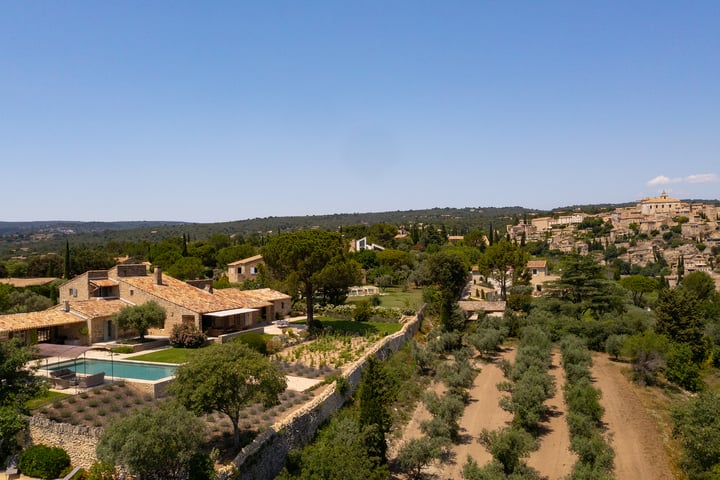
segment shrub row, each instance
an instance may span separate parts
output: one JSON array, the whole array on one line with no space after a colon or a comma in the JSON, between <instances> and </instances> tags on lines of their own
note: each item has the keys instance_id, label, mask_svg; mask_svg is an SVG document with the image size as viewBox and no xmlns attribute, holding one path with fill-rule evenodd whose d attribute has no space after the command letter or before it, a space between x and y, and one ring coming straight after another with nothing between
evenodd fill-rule
<instances>
[{"instance_id":1,"label":"shrub row","mask_svg":"<svg viewBox=\"0 0 720 480\"><path fill-rule=\"evenodd\" d=\"M357 306L353 304L344 304L342 305L333 305L317 306L314 311L319 315L334 317L338 318L351 319L355 318ZM380 319L397 320L401 319L403 315L415 315L413 309L392 308L376 306L369 306L369 315L365 320L376 319Z\"/></svg>"},{"instance_id":2,"label":"shrub row","mask_svg":"<svg viewBox=\"0 0 720 480\"><path fill-rule=\"evenodd\" d=\"M564 394L568 409L567 421L570 433L571 449L579 456L568 479L598 480L611 477L614 466L614 453L604 434L602 420L604 410L599 401L601 392L592 386L590 370L592 363L591 355L584 341L573 335L567 335L561 342L562 364L565 371L566 379Z\"/></svg>"},{"instance_id":3,"label":"shrub row","mask_svg":"<svg viewBox=\"0 0 720 480\"><path fill-rule=\"evenodd\" d=\"M552 343L547 333L537 326L528 326L523 329L521 341L517 351L515 363L511 366L506 361L501 365L509 381L497 385L502 390L508 391L510 395L502 398L500 402L501 407L514 415L513 424L531 433L537 433L540 423L547 412L547 408L544 402L555 394L554 380L548 372L551 362Z\"/></svg>"}]
</instances>

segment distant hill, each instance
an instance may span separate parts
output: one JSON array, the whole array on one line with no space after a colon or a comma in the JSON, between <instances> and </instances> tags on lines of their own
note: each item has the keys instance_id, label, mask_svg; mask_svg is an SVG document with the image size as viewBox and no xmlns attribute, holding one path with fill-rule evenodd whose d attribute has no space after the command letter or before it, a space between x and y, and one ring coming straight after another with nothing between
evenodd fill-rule
<instances>
[{"instance_id":1,"label":"distant hill","mask_svg":"<svg viewBox=\"0 0 720 480\"><path fill-rule=\"evenodd\" d=\"M404 226L420 223L424 224L443 225L449 234L462 234L479 227L489 231L491 223L494 229L504 233L505 226L527 217L547 215L570 211L582 211L588 213L596 213L634 204L634 202L619 204L575 205L544 211L515 206L496 207L437 208L416 210L282 217L268 217L217 223L191 223L176 221L77 222L61 221L0 222L0 257L6 257L20 252L24 255L51 252L62 252L67 238L74 244L105 244L109 242L142 241L156 242L168 238L188 235L191 241L206 239L216 234L265 236L287 231L310 229L338 230L339 228L352 225L386 223ZM718 200L691 200L697 202L718 204Z\"/></svg>"},{"instance_id":2,"label":"distant hill","mask_svg":"<svg viewBox=\"0 0 720 480\"><path fill-rule=\"evenodd\" d=\"M43 233L78 234L95 232L124 230L181 224L185 222L156 221L93 222L59 221L40 221L18 222L8 222L0 221L0 235Z\"/></svg>"}]
</instances>

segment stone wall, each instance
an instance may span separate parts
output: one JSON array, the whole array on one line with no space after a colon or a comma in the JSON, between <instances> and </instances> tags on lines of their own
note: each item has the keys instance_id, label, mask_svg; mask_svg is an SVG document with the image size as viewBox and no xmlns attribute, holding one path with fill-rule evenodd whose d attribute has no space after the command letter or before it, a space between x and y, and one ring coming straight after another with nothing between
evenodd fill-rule
<instances>
[{"instance_id":1,"label":"stone wall","mask_svg":"<svg viewBox=\"0 0 720 480\"><path fill-rule=\"evenodd\" d=\"M43 417L34 416L28 418L28 425L26 443L30 445L45 444L43 445L62 447L69 455L73 466L78 466L86 469L90 468L96 459L95 454L95 447L103 428L79 426L55 422Z\"/></svg>"},{"instance_id":2,"label":"stone wall","mask_svg":"<svg viewBox=\"0 0 720 480\"><path fill-rule=\"evenodd\" d=\"M416 316L405 322L402 330L378 342L364 357L353 364L343 372L349 383L349 390L343 395L336 391L336 384L330 385L315 398L293 414L283 419L262 433L250 444L243 448L233 462L241 479L261 479L275 478L284 466L290 450L300 448L312 441L317 429L341 408L360 383L363 370L370 355L380 359L385 359L398 350L418 332L423 317L422 308ZM221 472L216 476L216 480L225 480L230 478L230 473Z\"/></svg>"}]
</instances>

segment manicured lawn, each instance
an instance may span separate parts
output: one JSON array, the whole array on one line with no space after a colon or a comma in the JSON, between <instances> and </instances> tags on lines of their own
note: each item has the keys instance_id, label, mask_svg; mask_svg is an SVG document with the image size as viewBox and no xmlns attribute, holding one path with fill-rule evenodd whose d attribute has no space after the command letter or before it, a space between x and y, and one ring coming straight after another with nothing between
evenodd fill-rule
<instances>
[{"instance_id":1,"label":"manicured lawn","mask_svg":"<svg viewBox=\"0 0 720 480\"><path fill-rule=\"evenodd\" d=\"M409 288L408 290L404 291L399 287L389 287L384 289L382 293L379 297L381 301L380 305L383 307L392 308L411 308L417 310L422 304L422 289ZM353 303L370 297L365 296L358 297L349 297L346 303Z\"/></svg>"},{"instance_id":2,"label":"manicured lawn","mask_svg":"<svg viewBox=\"0 0 720 480\"><path fill-rule=\"evenodd\" d=\"M399 331L402 327L401 323L391 322L357 322L352 320L348 320L324 317L315 317L322 322L323 326L329 326L336 332L358 333L363 335L377 333L384 336Z\"/></svg>"},{"instance_id":3,"label":"manicured lawn","mask_svg":"<svg viewBox=\"0 0 720 480\"><path fill-rule=\"evenodd\" d=\"M155 352L137 355L127 358L131 360L158 362L180 364L187 362L191 354L195 349L176 348L172 348L166 349Z\"/></svg>"}]
</instances>

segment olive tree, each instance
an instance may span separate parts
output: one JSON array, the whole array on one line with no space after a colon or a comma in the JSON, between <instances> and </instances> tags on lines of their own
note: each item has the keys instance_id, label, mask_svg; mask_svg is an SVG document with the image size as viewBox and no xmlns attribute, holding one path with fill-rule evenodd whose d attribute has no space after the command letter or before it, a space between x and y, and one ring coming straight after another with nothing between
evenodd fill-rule
<instances>
[{"instance_id":1,"label":"olive tree","mask_svg":"<svg viewBox=\"0 0 720 480\"><path fill-rule=\"evenodd\" d=\"M233 425L235 448L240 445L239 421L241 412L245 407L260 401L267 407L277 404L279 394L283 392L287 385L284 375L264 356L242 343L236 341L225 344L212 346L198 350L187 363L177 368L175 380L170 386L170 392L186 407L197 414L210 413L217 411L227 415Z\"/></svg>"},{"instance_id":2,"label":"olive tree","mask_svg":"<svg viewBox=\"0 0 720 480\"><path fill-rule=\"evenodd\" d=\"M157 407L144 407L111 423L103 432L97 444L96 451L99 460L127 468L130 474L137 475L141 480L182 479L186 477L192 461L199 453L205 433L205 423L190 412L173 402L166 402Z\"/></svg>"},{"instance_id":3,"label":"olive tree","mask_svg":"<svg viewBox=\"0 0 720 480\"><path fill-rule=\"evenodd\" d=\"M121 328L128 328L136 330L142 342L150 327L163 327L166 317L166 313L164 309L154 301L150 301L140 305L123 307L113 318L116 324Z\"/></svg>"}]
</instances>

